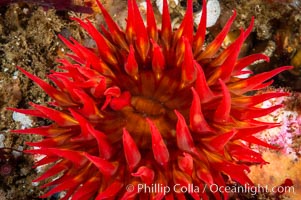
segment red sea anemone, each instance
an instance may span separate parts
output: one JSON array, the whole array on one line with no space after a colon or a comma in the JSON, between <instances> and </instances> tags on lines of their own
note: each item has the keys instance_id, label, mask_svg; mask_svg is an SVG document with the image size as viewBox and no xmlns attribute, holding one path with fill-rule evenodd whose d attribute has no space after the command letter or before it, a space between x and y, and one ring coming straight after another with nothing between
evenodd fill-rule
<instances>
[{"instance_id":1,"label":"red sea anemone","mask_svg":"<svg viewBox=\"0 0 301 200\"><path fill-rule=\"evenodd\" d=\"M238 75L251 72L243 69L257 60L269 61L268 57L262 54L255 54L242 58L238 58L242 44L251 32L254 20L246 30L241 30L240 36L230 46L221 51L220 47L236 15L235 12L218 36L209 44L204 47L206 27L206 6L203 6L203 13L197 31L193 31L193 19L192 0L188 0L186 14L180 27L174 31L171 25L167 2L164 0L161 29L157 27L151 3L147 0L146 26L134 0L128 0L128 12L127 25L124 31L114 22L102 5L98 3L107 24L107 29L103 27L100 32L87 20L74 19L90 34L97 44L97 49L88 49L73 39L68 40L60 36L64 43L72 50L74 54L68 54L69 59L60 59L64 72L52 72L48 77L56 85L54 87L20 68L23 73L39 85L54 101L47 106L31 103L32 109L11 109L22 113L51 120L52 124L48 126L12 131L16 133L37 134L44 136L44 140L28 144L36 148L25 152L46 155L43 159L37 162L36 166L50 164L51 168L34 181L40 181L52 177L43 187L51 188L43 197L49 196L60 191L66 191L64 199L136 199L183 199L190 197L196 199L207 198L210 193L207 186L214 184L224 187L230 180L245 185L253 185L247 175L250 165L266 163L259 153L254 152L248 145L252 144L273 147L252 136L258 132L277 125L255 120L277 109L282 105L278 105L268 108L260 108L256 105L271 98L287 95L281 92L266 93L250 96L246 93L268 87L272 82L271 77L291 67L285 66L246 78L239 78ZM142 185L146 186L171 187L171 192L165 193L160 189L149 191L138 189ZM183 192L173 190L175 185L182 187L194 186L203 189ZM212 192L216 199L227 198L227 192Z\"/></svg>"}]
</instances>

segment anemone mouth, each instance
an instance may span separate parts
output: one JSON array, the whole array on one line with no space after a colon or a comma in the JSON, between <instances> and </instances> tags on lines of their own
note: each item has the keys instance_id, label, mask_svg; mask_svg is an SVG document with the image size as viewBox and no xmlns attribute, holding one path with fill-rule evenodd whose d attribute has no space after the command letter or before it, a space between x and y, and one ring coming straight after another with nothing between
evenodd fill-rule
<instances>
[{"instance_id":1,"label":"anemone mouth","mask_svg":"<svg viewBox=\"0 0 301 200\"><path fill-rule=\"evenodd\" d=\"M190 87L181 88L181 78L177 72L178 70L166 70L159 78L151 69L140 72L137 81L127 76L122 80L122 85L119 86L125 91L129 91L131 97L129 105L119 111L123 114L120 116L124 121L124 126L132 135L138 146L142 148L151 148L151 133L146 119L153 121L165 140L171 140L175 139L175 129L177 118L174 111L177 110L184 114L185 117L188 121L189 110L192 98Z\"/></svg>"}]
</instances>

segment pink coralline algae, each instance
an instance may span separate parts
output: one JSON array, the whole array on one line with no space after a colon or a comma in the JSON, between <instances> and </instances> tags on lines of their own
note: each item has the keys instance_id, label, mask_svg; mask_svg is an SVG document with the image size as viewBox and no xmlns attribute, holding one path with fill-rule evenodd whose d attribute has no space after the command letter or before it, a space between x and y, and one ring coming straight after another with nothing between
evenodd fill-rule
<instances>
[{"instance_id":1,"label":"pink coralline algae","mask_svg":"<svg viewBox=\"0 0 301 200\"><path fill-rule=\"evenodd\" d=\"M265 121L276 123L280 123L281 126L270 129L264 131L257 136L264 140L268 143L277 146L285 153L290 155L293 159L297 159L301 154L301 144L300 140L301 136L301 109L300 105L301 99L301 93L292 93L290 96L286 97L273 98L262 103L261 107L263 108L273 106L273 105L284 104L285 106L259 119Z\"/></svg>"}]
</instances>

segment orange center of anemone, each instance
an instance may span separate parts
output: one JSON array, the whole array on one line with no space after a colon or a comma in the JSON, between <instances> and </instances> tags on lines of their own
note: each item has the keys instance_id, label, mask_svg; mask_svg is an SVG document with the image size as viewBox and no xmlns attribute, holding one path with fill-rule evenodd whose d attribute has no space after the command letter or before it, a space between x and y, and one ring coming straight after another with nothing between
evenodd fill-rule
<instances>
[{"instance_id":1,"label":"orange center of anemone","mask_svg":"<svg viewBox=\"0 0 301 200\"><path fill-rule=\"evenodd\" d=\"M146 120L146 117L153 121L164 139L170 139L175 136L175 126L177 118L173 110L181 110L181 113L185 113L188 114L191 101L191 91L186 89L184 90L180 90L180 81L170 75L163 75L162 79L157 80L154 73L150 72L143 72L140 76L139 83L134 87L129 89L131 94L132 94L130 107L124 108L122 111L126 121L125 127L133 136L139 146L143 148L150 148L151 136L149 125Z\"/></svg>"}]
</instances>

